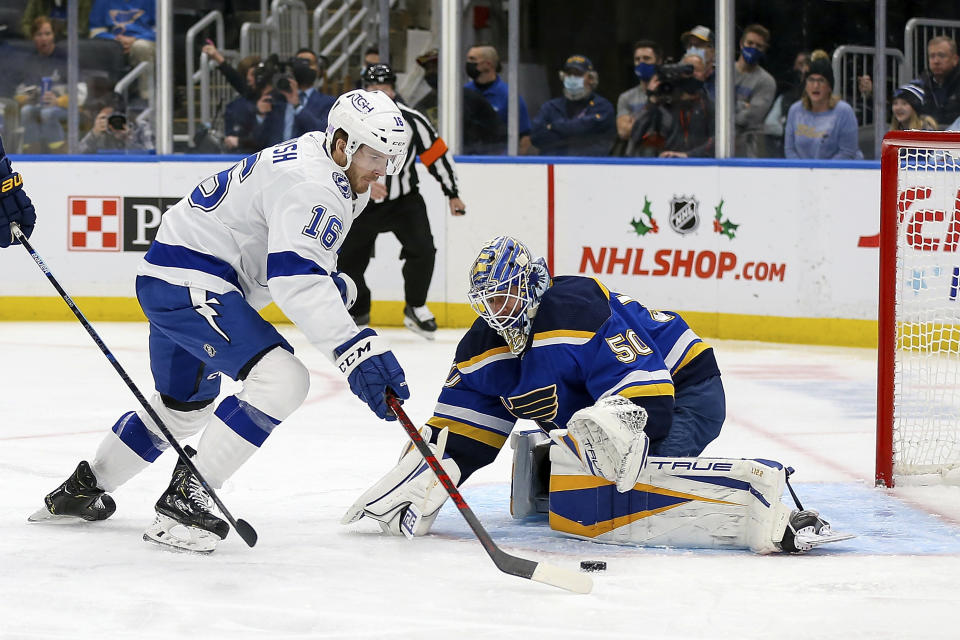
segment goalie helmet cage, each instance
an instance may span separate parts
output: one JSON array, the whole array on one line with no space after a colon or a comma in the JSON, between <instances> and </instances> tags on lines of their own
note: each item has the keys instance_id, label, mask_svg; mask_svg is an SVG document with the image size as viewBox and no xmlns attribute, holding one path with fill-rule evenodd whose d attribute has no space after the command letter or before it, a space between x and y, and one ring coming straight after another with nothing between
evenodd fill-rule
<instances>
[{"instance_id":1,"label":"goalie helmet cage","mask_svg":"<svg viewBox=\"0 0 960 640\"><path fill-rule=\"evenodd\" d=\"M883 139L881 157L881 216L879 284L876 485L956 483L960 472L960 249L960 133L925 131L890 132Z\"/></svg>"}]
</instances>

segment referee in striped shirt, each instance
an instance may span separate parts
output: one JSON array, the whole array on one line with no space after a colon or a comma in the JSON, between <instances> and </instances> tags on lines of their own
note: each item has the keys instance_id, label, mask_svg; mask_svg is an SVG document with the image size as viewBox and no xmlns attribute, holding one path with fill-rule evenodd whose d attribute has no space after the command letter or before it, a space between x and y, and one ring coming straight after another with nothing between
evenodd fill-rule
<instances>
[{"instance_id":1,"label":"referee in striped shirt","mask_svg":"<svg viewBox=\"0 0 960 640\"><path fill-rule=\"evenodd\" d=\"M385 183L371 183L371 201L352 225L339 253L338 267L355 281L358 291L356 301L350 311L358 325L368 325L372 294L364 281L364 273L369 264L377 235L391 231L401 243L402 274L404 281L404 326L430 340L434 339L437 326L434 316L426 305L427 292L433 275L436 251L424 201L418 190L418 175L414 164L416 156L438 182L449 201L450 213L455 216L465 215L466 207L459 197L454 161L445 144L423 114L398 102L398 106L412 133L407 159L399 174L385 176ZM395 83L396 75L388 64L379 63L367 66L361 77L365 89L371 91L380 90L396 101Z\"/></svg>"}]
</instances>

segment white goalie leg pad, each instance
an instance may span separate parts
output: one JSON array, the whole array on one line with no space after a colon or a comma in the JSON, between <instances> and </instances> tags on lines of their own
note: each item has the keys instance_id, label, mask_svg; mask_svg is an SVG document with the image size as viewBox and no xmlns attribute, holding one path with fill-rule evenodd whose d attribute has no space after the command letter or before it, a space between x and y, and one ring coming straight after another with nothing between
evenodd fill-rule
<instances>
[{"instance_id":1,"label":"white goalie leg pad","mask_svg":"<svg viewBox=\"0 0 960 640\"><path fill-rule=\"evenodd\" d=\"M274 428L301 405L309 391L309 372L299 359L284 349L277 347L266 354L252 369L243 383L243 390L236 395L236 402L228 403L238 415L230 416L219 408L204 431L197 448L198 453L194 460L198 469L213 487L219 488L251 457Z\"/></svg>"},{"instance_id":2,"label":"white goalie leg pad","mask_svg":"<svg viewBox=\"0 0 960 640\"><path fill-rule=\"evenodd\" d=\"M378 521L383 531L392 535L405 535L412 537L426 534L436 518L440 509L448 497L448 493L418 450L406 446L398 464L361 496L342 517L341 524L349 524L366 516ZM453 458L443 457L448 433L446 428L439 432L436 445L429 445L454 484L458 483L461 475L459 468ZM425 426L420 432L428 442L431 432L430 428ZM416 517L405 517L409 513Z\"/></svg>"},{"instance_id":3,"label":"white goalie leg pad","mask_svg":"<svg viewBox=\"0 0 960 640\"><path fill-rule=\"evenodd\" d=\"M689 548L742 548L763 554L778 551L791 511L781 500L785 485L785 471L779 463L763 460L708 458L672 458L650 457L634 488L626 494L618 493L612 483L584 473L580 459L563 446L551 448L550 528L578 537L608 543Z\"/></svg>"},{"instance_id":4,"label":"white goalie leg pad","mask_svg":"<svg viewBox=\"0 0 960 640\"><path fill-rule=\"evenodd\" d=\"M648 415L644 408L619 395L612 395L598 401L595 405L580 410L573 414L565 430L553 430L550 437L560 445L565 446L579 458L582 467L591 474L615 482L618 491L624 493L632 489L645 465L649 450L649 440L644 431Z\"/></svg>"}]
</instances>

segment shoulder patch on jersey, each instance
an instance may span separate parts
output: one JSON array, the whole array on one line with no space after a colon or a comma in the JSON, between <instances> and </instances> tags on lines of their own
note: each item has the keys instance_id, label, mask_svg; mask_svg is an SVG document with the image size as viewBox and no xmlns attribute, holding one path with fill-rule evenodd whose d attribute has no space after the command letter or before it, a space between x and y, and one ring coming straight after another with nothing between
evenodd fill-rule
<instances>
[{"instance_id":1,"label":"shoulder patch on jersey","mask_svg":"<svg viewBox=\"0 0 960 640\"><path fill-rule=\"evenodd\" d=\"M348 178L340 171L334 171L332 174L333 181L345 199L350 199L352 191Z\"/></svg>"},{"instance_id":2,"label":"shoulder patch on jersey","mask_svg":"<svg viewBox=\"0 0 960 640\"><path fill-rule=\"evenodd\" d=\"M553 279L553 285L546 291L534 321L532 330L534 334L542 334L576 336L585 336L590 333L595 333L611 315L610 305L607 291L596 279L580 276L560 276Z\"/></svg>"},{"instance_id":3,"label":"shoulder patch on jersey","mask_svg":"<svg viewBox=\"0 0 960 640\"><path fill-rule=\"evenodd\" d=\"M666 323L674 319L676 317L674 315L658 310L648 309L649 314L654 321L661 323Z\"/></svg>"}]
</instances>

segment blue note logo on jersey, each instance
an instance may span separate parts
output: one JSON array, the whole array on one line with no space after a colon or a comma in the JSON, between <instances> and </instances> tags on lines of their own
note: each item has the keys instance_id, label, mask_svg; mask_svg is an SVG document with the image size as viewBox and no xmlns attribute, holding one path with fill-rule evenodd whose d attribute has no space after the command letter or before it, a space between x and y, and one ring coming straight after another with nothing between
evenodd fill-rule
<instances>
[{"instance_id":1,"label":"blue note logo on jersey","mask_svg":"<svg viewBox=\"0 0 960 640\"><path fill-rule=\"evenodd\" d=\"M333 181L340 191L344 198L350 200L352 191L348 178L341 172L335 170L332 174Z\"/></svg>"},{"instance_id":2,"label":"blue note logo on jersey","mask_svg":"<svg viewBox=\"0 0 960 640\"><path fill-rule=\"evenodd\" d=\"M692 234L699 227L699 202L692 196L675 196L671 199L669 221L672 229L682 235Z\"/></svg>"},{"instance_id":3,"label":"blue note logo on jersey","mask_svg":"<svg viewBox=\"0 0 960 640\"><path fill-rule=\"evenodd\" d=\"M501 397L502 402L507 410L517 418L543 422L549 422L557 416L559 402L556 383L548 386L536 389L521 395L513 396L506 398Z\"/></svg>"}]
</instances>

